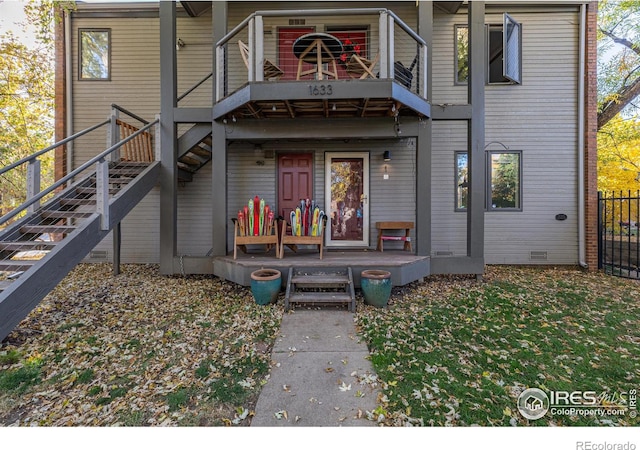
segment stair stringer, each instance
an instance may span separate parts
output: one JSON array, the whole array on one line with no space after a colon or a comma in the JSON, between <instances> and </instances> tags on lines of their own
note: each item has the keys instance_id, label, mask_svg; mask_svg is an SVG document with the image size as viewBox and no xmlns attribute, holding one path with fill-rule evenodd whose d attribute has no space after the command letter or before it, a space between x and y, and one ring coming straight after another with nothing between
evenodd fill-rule
<instances>
[{"instance_id":1,"label":"stair stringer","mask_svg":"<svg viewBox=\"0 0 640 450\"><path fill-rule=\"evenodd\" d=\"M101 215L94 213L87 218L80 220L76 229L46 255L0 293L0 341L6 337L79 262L109 233L111 229L125 217L151 190L159 181L160 162L153 162L109 202L110 218L107 231L101 229Z\"/></svg>"}]
</instances>

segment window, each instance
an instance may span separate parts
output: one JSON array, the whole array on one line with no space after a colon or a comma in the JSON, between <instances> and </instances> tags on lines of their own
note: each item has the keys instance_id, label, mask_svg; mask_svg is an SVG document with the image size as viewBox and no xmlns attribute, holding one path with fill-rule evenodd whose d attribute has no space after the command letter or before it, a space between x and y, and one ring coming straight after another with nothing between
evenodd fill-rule
<instances>
[{"instance_id":1,"label":"window","mask_svg":"<svg viewBox=\"0 0 640 450\"><path fill-rule=\"evenodd\" d=\"M489 184L487 192L487 196L489 204L489 210L502 210L506 209L521 210L521 152L488 152L488 178Z\"/></svg>"},{"instance_id":2,"label":"window","mask_svg":"<svg viewBox=\"0 0 640 450\"><path fill-rule=\"evenodd\" d=\"M456 25L455 29L456 39L455 73L456 72L455 84L465 84L468 82L469 68L468 64L469 62L469 56L468 52L469 50L468 27L466 26Z\"/></svg>"},{"instance_id":3,"label":"window","mask_svg":"<svg viewBox=\"0 0 640 450\"><path fill-rule=\"evenodd\" d=\"M521 25L505 13L503 17L503 24L495 25L487 25L486 35L487 39L487 82L491 84L506 83L521 84ZM456 45L455 52L455 84L467 84L469 74L469 44L468 27L464 25L455 25L455 32Z\"/></svg>"},{"instance_id":4,"label":"window","mask_svg":"<svg viewBox=\"0 0 640 450\"><path fill-rule=\"evenodd\" d=\"M456 200L455 207L456 211L466 210L468 203L468 157L467 152L455 152L455 159L456 181Z\"/></svg>"},{"instance_id":5,"label":"window","mask_svg":"<svg viewBox=\"0 0 640 450\"><path fill-rule=\"evenodd\" d=\"M109 29L79 29L79 53L80 57L79 66L79 80L110 80L110 48L111 46Z\"/></svg>"},{"instance_id":6,"label":"window","mask_svg":"<svg viewBox=\"0 0 640 450\"><path fill-rule=\"evenodd\" d=\"M486 209L490 211L506 210L521 211L521 178L522 174L521 163L521 151L496 152L486 152L487 162L486 192L487 205ZM469 186L468 181L468 152L455 152L455 174L456 192L455 211L467 211Z\"/></svg>"}]
</instances>

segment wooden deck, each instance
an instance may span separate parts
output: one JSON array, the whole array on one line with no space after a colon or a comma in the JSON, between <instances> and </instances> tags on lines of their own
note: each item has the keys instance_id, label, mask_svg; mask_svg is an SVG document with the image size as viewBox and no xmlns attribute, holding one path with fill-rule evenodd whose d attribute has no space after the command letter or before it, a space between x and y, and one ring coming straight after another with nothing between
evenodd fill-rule
<instances>
[{"instance_id":1,"label":"wooden deck","mask_svg":"<svg viewBox=\"0 0 640 450\"><path fill-rule=\"evenodd\" d=\"M355 287L360 287L360 274L362 270L373 269L381 269L391 272L393 286L402 286L430 275L430 258L425 256L417 256L410 252L398 250L389 250L382 252L371 250L343 250L325 249L322 261L317 250L307 249L299 249L296 254L285 247L284 259L276 259L275 249L267 253L258 249L251 251L247 254L238 253L237 259L233 260L233 255L214 258L214 274L219 277L247 287L251 284L250 274L255 270L263 268L273 268L281 271L284 285L290 267L302 268L307 267L333 269L352 267Z\"/></svg>"}]
</instances>

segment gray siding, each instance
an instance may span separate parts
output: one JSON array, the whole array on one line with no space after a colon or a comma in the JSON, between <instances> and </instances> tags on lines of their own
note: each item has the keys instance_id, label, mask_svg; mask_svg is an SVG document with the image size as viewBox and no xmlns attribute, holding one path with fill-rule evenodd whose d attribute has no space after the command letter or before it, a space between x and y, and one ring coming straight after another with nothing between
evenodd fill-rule
<instances>
[{"instance_id":1,"label":"gray siding","mask_svg":"<svg viewBox=\"0 0 640 450\"><path fill-rule=\"evenodd\" d=\"M110 113L110 104L115 103L148 120L153 120L160 110L159 35L159 20L150 18L124 18L85 18L73 20L72 36L73 68L73 96L74 130L79 131L106 119ZM211 166L206 166L195 177L193 182L180 187L178 194L178 254L201 256L206 254L212 245L210 200L211 196ZM122 232L122 263L141 262L157 263L159 259L159 188L155 187L147 196L123 221ZM211 71L212 38L211 33L211 15L195 18L179 18L177 25L178 35L186 45L178 51L179 93L184 92ZM78 28L111 28L111 81L79 81L77 76L78 70ZM74 165L78 166L106 148L106 127L105 131L79 140L74 147ZM211 83L205 83L182 101L179 106L199 107L211 104ZM94 250L111 258L112 246L110 233Z\"/></svg>"},{"instance_id":2,"label":"gray siding","mask_svg":"<svg viewBox=\"0 0 640 450\"><path fill-rule=\"evenodd\" d=\"M576 8L573 12L549 13L508 11L523 27L522 71L523 85L492 85L486 87L486 142L498 141L514 150L522 151L523 164L522 193L523 212L487 212L485 216L485 254L487 263L507 264L552 263L556 264L577 263L577 105L578 31L579 16ZM438 122L434 123L433 195L433 253L440 251L466 252L466 218L464 213L454 212L454 150L466 150L464 121L457 124ZM453 26L466 20L466 16L438 17L434 42L434 104L466 103L466 86L453 85ZM530 260L531 251L548 253L547 261ZM487 23L500 23L502 14L487 14ZM567 221L555 221L555 214L567 214ZM493 144L487 150L500 150L501 146Z\"/></svg>"},{"instance_id":3,"label":"gray siding","mask_svg":"<svg viewBox=\"0 0 640 450\"><path fill-rule=\"evenodd\" d=\"M235 217L238 211L252 198L257 195L264 199L272 208L278 208L276 188L277 168L277 156L270 159L263 158L264 150L273 150L277 152L314 152L314 200L326 210L325 191L325 152L369 152L370 164L370 237L369 248L375 248L377 237L375 221L401 220L415 221L415 141L407 139L397 142L391 141L367 141L357 142L331 141L319 141L300 143L290 142L267 143L262 145L262 150L256 151L252 145L234 147L234 151L229 153L227 162L229 178L228 189L228 218ZM232 250L233 240L233 227L229 219L228 235L228 249ZM383 161L384 150L392 150L392 161L387 163ZM386 163L389 180L383 180L384 167Z\"/></svg>"},{"instance_id":4,"label":"gray siding","mask_svg":"<svg viewBox=\"0 0 640 450\"><path fill-rule=\"evenodd\" d=\"M487 212L485 250L487 263L531 263L530 251L548 252L548 263L577 263L577 60L579 16L576 9L562 6L557 13L536 9L518 7L508 11L523 24L523 84L519 86L488 86L486 92L486 140L500 142L523 154L523 212ZM73 21L73 88L74 130L78 131L105 119L109 113L111 103L116 103L150 120L159 112L159 65L158 20L135 18L82 18ZM375 222L381 220L415 220L415 142L405 139L400 141L369 141L267 142L262 149L277 152L315 151L314 185L316 201L324 204L324 154L328 151L370 151L370 248L375 247L376 237ZM444 121L433 123L432 198L432 253L449 252L457 255L466 254L466 214L454 211L454 152L466 149L466 123ZM233 143L228 154L228 218L232 217L256 193L276 207L276 159L266 159L248 143ZM193 182L178 188L178 255L204 256L212 246L211 219L211 169L208 165L196 175ZM123 262L159 262L159 189L155 188L123 221ZM433 65L433 101L434 105L465 103L467 87L453 84L453 25L466 22L466 15L447 15L436 13L434 26ZM178 52L180 93L209 73L211 65L211 16L178 19L178 35L186 45ZM77 81L77 29L83 27L112 28L112 80L107 82ZM299 3L238 2L229 6L229 30L255 10L302 7ZM81 140L74 148L76 167L106 147L106 134ZM246 81L246 75L235 39L227 55L233 70L231 77L241 84ZM211 85L207 83L182 102L180 106L208 106L211 100ZM415 2L387 5L415 29ZM306 21L322 32L326 26L357 25L353 17L335 16L330 23L315 19ZM344 7L344 3L306 2L304 8ZM391 149L393 159L387 166L389 180L383 180L384 164L381 153ZM487 22L500 23L501 13L489 5ZM111 253L111 240L108 236L95 250ZM275 52L275 35L265 45L265 52ZM232 244L232 225L229 219L227 233L229 250ZM560 223L553 218L561 212L569 219ZM376 33L377 20L372 20L371 32ZM280 26L267 22L266 27Z\"/></svg>"}]
</instances>

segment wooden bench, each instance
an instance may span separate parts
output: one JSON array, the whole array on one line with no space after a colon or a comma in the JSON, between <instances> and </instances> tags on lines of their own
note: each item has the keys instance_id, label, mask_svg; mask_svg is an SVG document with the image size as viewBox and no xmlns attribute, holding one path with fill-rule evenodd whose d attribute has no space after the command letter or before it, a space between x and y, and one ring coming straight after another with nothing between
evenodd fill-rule
<instances>
[{"instance_id":1,"label":"wooden bench","mask_svg":"<svg viewBox=\"0 0 640 450\"><path fill-rule=\"evenodd\" d=\"M410 230L414 228L414 222L402 221L384 221L380 222L376 222L376 227L378 230L377 250L383 252L383 241L400 241L404 242L404 250L412 251L411 239L410 234ZM386 232L395 230L404 230L405 232L404 236L395 234L386 234Z\"/></svg>"}]
</instances>

